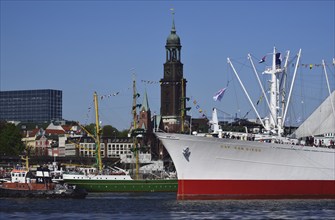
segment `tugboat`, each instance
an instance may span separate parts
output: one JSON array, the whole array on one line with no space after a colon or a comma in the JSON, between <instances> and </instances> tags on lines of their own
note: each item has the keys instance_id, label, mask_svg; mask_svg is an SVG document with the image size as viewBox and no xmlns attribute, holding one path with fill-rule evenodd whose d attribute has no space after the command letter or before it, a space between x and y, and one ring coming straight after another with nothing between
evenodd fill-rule
<instances>
[{"instance_id":1,"label":"tugboat","mask_svg":"<svg viewBox=\"0 0 335 220\"><path fill-rule=\"evenodd\" d=\"M5 197L28 198L67 198L84 199L87 195L86 190L78 188L74 185L61 184L52 182L52 179L50 173L50 169L41 167L36 169L36 174L33 173L26 168L19 168L11 170L11 180L0 183L0 197Z\"/></svg>"}]
</instances>

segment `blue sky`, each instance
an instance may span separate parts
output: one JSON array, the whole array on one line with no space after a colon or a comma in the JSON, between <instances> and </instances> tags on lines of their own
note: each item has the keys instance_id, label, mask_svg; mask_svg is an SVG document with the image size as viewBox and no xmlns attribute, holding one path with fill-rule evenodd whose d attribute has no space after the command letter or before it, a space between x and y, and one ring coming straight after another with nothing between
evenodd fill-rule
<instances>
[{"instance_id":1,"label":"blue sky","mask_svg":"<svg viewBox=\"0 0 335 220\"><path fill-rule=\"evenodd\" d=\"M181 37L182 51L182 62L184 66L184 76L187 80L187 96L192 97L188 105L193 108L190 113L194 117L200 117L199 108L210 117L213 106L233 115L244 116L251 108L236 79L227 64L227 57L231 58L255 103L261 95L252 69L248 68L247 54L251 52L258 71L262 72L266 66L271 64L269 60L261 65L256 62L266 54L272 52L274 45L282 53L290 49L291 59L302 48L301 64L320 64L323 58L327 64L327 69L332 91L335 86L334 66L331 62L335 56L335 15L335 1L101 1L1 1L1 63L0 90L52 89L63 90L63 118L70 120L77 120L84 124L94 122L94 113L89 109L92 105L94 91L107 96L119 92L118 95L103 99L100 103L100 118L103 124L110 124L121 130L129 128L131 122L132 90L132 73L136 74L138 92L142 94L146 90L148 94L150 108L152 112L160 113L160 85L156 83L148 84L142 80L157 82L163 77L163 64L165 60L165 43L171 29L172 19L170 8L174 8L177 33ZM311 70L307 67L299 69L292 100L296 106L290 111L291 125L298 118L305 119L327 95L327 90L324 73L321 67L314 66ZM220 89L226 86L230 82L225 95L220 102L214 102L212 96ZM258 106L262 116L265 116L265 104ZM251 112L247 117L254 118L255 114ZM137 102L144 100L142 95ZM198 106L194 105L194 99Z\"/></svg>"}]
</instances>

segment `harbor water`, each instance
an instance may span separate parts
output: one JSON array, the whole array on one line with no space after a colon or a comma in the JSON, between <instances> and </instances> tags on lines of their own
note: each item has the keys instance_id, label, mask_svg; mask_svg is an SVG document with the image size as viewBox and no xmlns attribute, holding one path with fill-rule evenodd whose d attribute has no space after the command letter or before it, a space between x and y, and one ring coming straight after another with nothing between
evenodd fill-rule
<instances>
[{"instance_id":1,"label":"harbor water","mask_svg":"<svg viewBox=\"0 0 335 220\"><path fill-rule=\"evenodd\" d=\"M176 193L89 193L86 199L14 199L4 198L0 199L0 215L1 219L32 219L36 220L41 219L146 219L334 219L335 215L335 200L231 200L209 201L184 201L176 200Z\"/></svg>"}]
</instances>

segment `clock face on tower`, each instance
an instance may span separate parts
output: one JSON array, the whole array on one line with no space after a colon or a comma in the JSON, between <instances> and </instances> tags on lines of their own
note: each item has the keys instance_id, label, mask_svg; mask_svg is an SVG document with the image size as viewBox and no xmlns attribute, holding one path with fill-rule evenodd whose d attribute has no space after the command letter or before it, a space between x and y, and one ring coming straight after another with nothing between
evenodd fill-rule
<instances>
[{"instance_id":1,"label":"clock face on tower","mask_svg":"<svg viewBox=\"0 0 335 220\"><path fill-rule=\"evenodd\" d=\"M168 67L166 67L165 71L165 75L169 77L171 74L170 68Z\"/></svg>"},{"instance_id":2,"label":"clock face on tower","mask_svg":"<svg viewBox=\"0 0 335 220\"><path fill-rule=\"evenodd\" d=\"M170 76L170 70L168 69L165 71L166 75L166 76Z\"/></svg>"}]
</instances>

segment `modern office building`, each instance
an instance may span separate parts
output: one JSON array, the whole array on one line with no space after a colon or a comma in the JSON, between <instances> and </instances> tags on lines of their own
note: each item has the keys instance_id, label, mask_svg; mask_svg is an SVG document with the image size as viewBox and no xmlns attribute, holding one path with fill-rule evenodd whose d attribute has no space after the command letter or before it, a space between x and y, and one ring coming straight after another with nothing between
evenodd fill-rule
<instances>
[{"instance_id":1,"label":"modern office building","mask_svg":"<svg viewBox=\"0 0 335 220\"><path fill-rule=\"evenodd\" d=\"M29 122L47 122L53 120L62 120L62 91L59 90L43 89L41 90L30 90L8 91L0 91L0 120L12 121Z\"/></svg>"}]
</instances>

